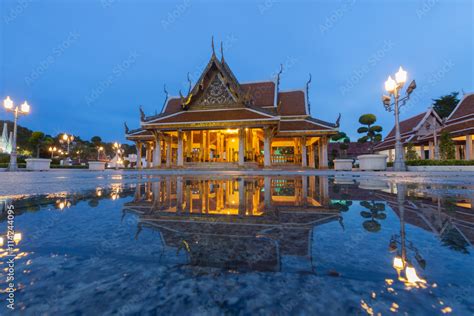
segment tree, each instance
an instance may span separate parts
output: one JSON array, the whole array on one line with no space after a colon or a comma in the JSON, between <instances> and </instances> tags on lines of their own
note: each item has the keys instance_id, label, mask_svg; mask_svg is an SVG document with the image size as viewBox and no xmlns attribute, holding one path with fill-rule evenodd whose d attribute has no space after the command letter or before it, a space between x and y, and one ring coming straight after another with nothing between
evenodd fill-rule
<instances>
[{"instance_id":1,"label":"tree","mask_svg":"<svg viewBox=\"0 0 474 316\"><path fill-rule=\"evenodd\" d=\"M94 144L94 146L98 147L102 145L102 141L101 137L97 136L93 136L91 139L92 144Z\"/></svg>"},{"instance_id":2,"label":"tree","mask_svg":"<svg viewBox=\"0 0 474 316\"><path fill-rule=\"evenodd\" d=\"M332 138L333 141L339 143L339 148L341 153L344 158L347 156L347 150L349 147L350 139L345 132L338 132L338 134L334 135Z\"/></svg>"},{"instance_id":3,"label":"tree","mask_svg":"<svg viewBox=\"0 0 474 316\"><path fill-rule=\"evenodd\" d=\"M457 97L459 93L457 92L452 92L452 93L441 97L437 99L433 99L433 107L434 109L441 118L445 118L448 117L460 101Z\"/></svg>"},{"instance_id":4,"label":"tree","mask_svg":"<svg viewBox=\"0 0 474 316\"><path fill-rule=\"evenodd\" d=\"M443 131L440 136L440 140L439 145L440 155L442 160L446 160L455 159L455 145L448 132L444 131Z\"/></svg>"},{"instance_id":5,"label":"tree","mask_svg":"<svg viewBox=\"0 0 474 316\"><path fill-rule=\"evenodd\" d=\"M32 133L29 139L29 143L36 149L36 158L39 158L40 154L40 148L44 141L46 140L44 132L36 131Z\"/></svg>"},{"instance_id":6,"label":"tree","mask_svg":"<svg viewBox=\"0 0 474 316\"><path fill-rule=\"evenodd\" d=\"M366 126L358 128L357 132L360 134L366 134L357 140L360 143L371 143L370 150L373 153L373 147L374 143L382 140L382 127L378 125L373 125L377 120L375 114L365 114L359 117L359 123Z\"/></svg>"},{"instance_id":7,"label":"tree","mask_svg":"<svg viewBox=\"0 0 474 316\"><path fill-rule=\"evenodd\" d=\"M407 145L407 149L406 154L405 156L406 160L416 160L420 159L420 158L414 147L414 144L410 142Z\"/></svg>"}]
</instances>

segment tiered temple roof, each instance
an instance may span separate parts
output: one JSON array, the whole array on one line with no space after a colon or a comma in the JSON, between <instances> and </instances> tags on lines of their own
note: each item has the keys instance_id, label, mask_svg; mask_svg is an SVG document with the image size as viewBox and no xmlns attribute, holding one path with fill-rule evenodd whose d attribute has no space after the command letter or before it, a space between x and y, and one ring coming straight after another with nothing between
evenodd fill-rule
<instances>
[{"instance_id":1,"label":"tiered temple roof","mask_svg":"<svg viewBox=\"0 0 474 316\"><path fill-rule=\"evenodd\" d=\"M181 128L195 129L204 128L214 128L253 127L270 125L276 127L276 136L285 136L304 135L317 136L337 133L338 123L331 123L312 118L310 114L307 93L307 89L287 91L279 91L279 76L274 80L246 83L239 83L223 57L219 60L213 51L212 55L201 76L193 86L188 78L189 88L186 95L181 94L177 97L167 97L161 113L153 116L146 116L142 111L141 128L131 131L126 128L127 140L142 140L153 137L152 130L175 130Z\"/></svg>"}]
</instances>

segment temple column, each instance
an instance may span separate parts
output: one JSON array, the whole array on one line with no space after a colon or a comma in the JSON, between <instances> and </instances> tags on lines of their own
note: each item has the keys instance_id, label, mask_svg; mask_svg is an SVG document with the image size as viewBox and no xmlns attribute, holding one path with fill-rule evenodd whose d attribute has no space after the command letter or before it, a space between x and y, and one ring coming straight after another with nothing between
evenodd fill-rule
<instances>
[{"instance_id":1,"label":"temple column","mask_svg":"<svg viewBox=\"0 0 474 316\"><path fill-rule=\"evenodd\" d=\"M423 160L425 159L425 150L424 145L420 145L420 159Z\"/></svg>"},{"instance_id":2,"label":"temple column","mask_svg":"<svg viewBox=\"0 0 474 316\"><path fill-rule=\"evenodd\" d=\"M168 167L168 169L171 165L172 153L172 138L173 137L169 136L166 139L166 167Z\"/></svg>"},{"instance_id":3,"label":"temple column","mask_svg":"<svg viewBox=\"0 0 474 316\"><path fill-rule=\"evenodd\" d=\"M434 160L434 149L433 142L430 141L429 144L429 158L430 160Z\"/></svg>"},{"instance_id":4,"label":"temple column","mask_svg":"<svg viewBox=\"0 0 474 316\"><path fill-rule=\"evenodd\" d=\"M192 131L188 131L186 137L187 135L186 140L187 138L186 145L187 149L186 150L186 157L192 157L193 138L193 136Z\"/></svg>"},{"instance_id":5,"label":"temple column","mask_svg":"<svg viewBox=\"0 0 474 316\"><path fill-rule=\"evenodd\" d=\"M152 159L151 155L152 155L151 143L149 142L147 142L146 145L146 168L151 168L151 163Z\"/></svg>"},{"instance_id":6,"label":"temple column","mask_svg":"<svg viewBox=\"0 0 474 316\"><path fill-rule=\"evenodd\" d=\"M240 128L238 132L239 139L239 143L238 160L238 165L240 166L244 166L245 158L245 130L242 128Z\"/></svg>"},{"instance_id":7,"label":"temple column","mask_svg":"<svg viewBox=\"0 0 474 316\"><path fill-rule=\"evenodd\" d=\"M217 134L218 146L219 150L218 148L219 159L217 159L221 162L223 161L223 157L224 145L223 137L221 133L219 131Z\"/></svg>"},{"instance_id":8,"label":"temple column","mask_svg":"<svg viewBox=\"0 0 474 316\"><path fill-rule=\"evenodd\" d=\"M142 143L140 142L136 142L137 154L137 161L136 165L137 169L142 169Z\"/></svg>"},{"instance_id":9,"label":"temple column","mask_svg":"<svg viewBox=\"0 0 474 316\"><path fill-rule=\"evenodd\" d=\"M467 135L466 137L465 154L465 160L470 160L474 158L473 156L472 135Z\"/></svg>"},{"instance_id":10,"label":"temple column","mask_svg":"<svg viewBox=\"0 0 474 316\"><path fill-rule=\"evenodd\" d=\"M201 161L203 162L206 161L206 141L206 133L205 131L201 131L201 137L200 152L199 156Z\"/></svg>"},{"instance_id":11,"label":"temple column","mask_svg":"<svg viewBox=\"0 0 474 316\"><path fill-rule=\"evenodd\" d=\"M307 167L307 153L306 140L306 136L303 136L301 139L301 164L303 168Z\"/></svg>"},{"instance_id":12,"label":"temple column","mask_svg":"<svg viewBox=\"0 0 474 316\"><path fill-rule=\"evenodd\" d=\"M205 149L206 155L206 160L210 162L211 161L211 157L214 157L211 154L211 141L210 143L211 132L209 131L207 131L206 136L206 145Z\"/></svg>"},{"instance_id":13,"label":"temple column","mask_svg":"<svg viewBox=\"0 0 474 316\"><path fill-rule=\"evenodd\" d=\"M455 159L458 160L460 159L460 152L459 147L460 147L459 145L455 145Z\"/></svg>"},{"instance_id":14,"label":"temple column","mask_svg":"<svg viewBox=\"0 0 474 316\"><path fill-rule=\"evenodd\" d=\"M322 169L327 169L328 167L328 156L327 147L328 149L327 138L324 136L320 138L319 145L320 148L319 153L320 154L319 161L319 168Z\"/></svg>"},{"instance_id":15,"label":"temple column","mask_svg":"<svg viewBox=\"0 0 474 316\"><path fill-rule=\"evenodd\" d=\"M156 168L160 168L161 166L161 134L158 133L155 137L154 151L153 154L153 167Z\"/></svg>"},{"instance_id":16,"label":"temple column","mask_svg":"<svg viewBox=\"0 0 474 316\"><path fill-rule=\"evenodd\" d=\"M178 137L178 141L177 139L178 144L177 153L177 164L180 168L181 167L184 165L183 152L183 132L180 130L179 129L177 133Z\"/></svg>"},{"instance_id":17,"label":"temple column","mask_svg":"<svg viewBox=\"0 0 474 316\"><path fill-rule=\"evenodd\" d=\"M315 155L316 149L315 151L315 146L314 141L311 146L311 159L312 161L310 167L314 169L316 168L316 159Z\"/></svg>"},{"instance_id":18,"label":"temple column","mask_svg":"<svg viewBox=\"0 0 474 316\"><path fill-rule=\"evenodd\" d=\"M271 165L271 136L272 132L270 128L265 128L264 131L264 167L270 167Z\"/></svg>"}]
</instances>

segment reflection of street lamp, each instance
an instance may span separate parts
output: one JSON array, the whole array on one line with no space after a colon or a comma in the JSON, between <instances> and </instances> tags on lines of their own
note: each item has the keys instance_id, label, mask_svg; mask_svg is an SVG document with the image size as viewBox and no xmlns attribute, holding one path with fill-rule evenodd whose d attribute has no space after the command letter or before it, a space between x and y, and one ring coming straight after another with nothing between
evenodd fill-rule
<instances>
[{"instance_id":1,"label":"reflection of street lamp","mask_svg":"<svg viewBox=\"0 0 474 316\"><path fill-rule=\"evenodd\" d=\"M390 251L397 251L398 244L400 244L400 250L393 260L393 267L397 272L399 280L403 282L407 285L417 285L421 283L426 283L426 280L421 279L417 274L415 267L411 263L407 255L407 250L412 250L415 254L415 259L423 269L426 264L425 260L420 255L417 248L408 240L408 247L406 244L406 237L404 217L404 206L405 202L406 186L402 184L397 184L397 199L400 221L400 236L396 235L392 236L389 247Z\"/></svg>"},{"instance_id":2,"label":"reflection of street lamp","mask_svg":"<svg viewBox=\"0 0 474 316\"><path fill-rule=\"evenodd\" d=\"M386 110L390 112L394 110L395 120L395 150L394 171L405 171L406 169L404 158L403 147L401 141L399 118L399 111L401 107L405 105L416 86L414 79L410 84L406 92L406 96L400 98L400 91L406 82L407 80L407 73L401 66L395 76L395 81L390 75L385 83L385 90L390 94L389 96L383 95L382 100ZM392 103L391 98L392 94L394 98L394 103Z\"/></svg>"},{"instance_id":3,"label":"reflection of street lamp","mask_svg":"<svg viewBox=\"0 0 474 316\"><path fill-rule=\"evenodd\" d=\"M13 131L12 150L10 156L10 160L9 171L16 171L17 169L17 125L18 117L21 115L27 115L30 111L30 106L26 101L19 106L16 107L8 95L3 104L6 110L14 113L14 127Z\"/></svg>"},{"instance_id":4,"label":"reflection of street lamp","mask_svg":"<svg viewBox=\"0 0 474 316\"><path fill-rule=\"evenodd\" d=\"M122 153L121 146L119 143L115 142L113 145L113 148L116 152L116 156L117 158L115 168L117 171L119 167L119 163L122 163L121 154Z\"/></svg>"}]
</instances>

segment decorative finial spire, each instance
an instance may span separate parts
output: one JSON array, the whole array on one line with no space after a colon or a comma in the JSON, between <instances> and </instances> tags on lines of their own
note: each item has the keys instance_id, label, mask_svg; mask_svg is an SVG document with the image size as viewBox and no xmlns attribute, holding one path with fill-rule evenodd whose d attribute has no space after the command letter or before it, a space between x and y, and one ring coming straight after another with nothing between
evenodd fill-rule
<instances>
[{"instance_id":1,"label":"decorative finial spire","mask_svg":"<svg viewBox=\"0 0 474 316\"><path fill-rule=\"evenodd\" d=\"M211 39L212 52L212 56L216 57L215 56L215 52L214 41L214 36L212 36Z\"/></svg>"},{"instance_id":2,"label":"decorative finial spire","mask_svg":"<svg viewBox=\"0 0 474 316\"><path fill-rule=\"evenodd\" d=\"M162 109L160 113L164 113L163 112L166 106L169 96L168 92L166 88L166 84L164 84L164 87L163 87L165 95L165 99L163 104Z\"/></svg>"},{"instance_id":3,"label":"decorative finial spire","mask_svg":"<svg viewBox=\"0 0 474 316\"><path fill-rule=\"evenodd\" d=\"M309 113L307 114L311 115L311 108L309 98L309 86L312 80L312 76L310 72L309 74L309 79L306 84L306 93L308 109Z\"/></svg>"},{"instance_id":4,"label":"decorative finial spire","mask_svg":"<svg viewBox=\"0 0 474 316\"><path fill-rule=\"evenodd\" d=\"M187 78L189 85L188 90L188 94L187 92L188 96L191 91L192 87L192 82L190 77L190 73L188 72L187 74Z\"/></svg>"},{"instance_id":5,"label":"decorative finial spire","mask_svg":"<svg viewBox=\"0 0 474 316\"><path fill-rule=\"evenodd\" d=\"M221 41L220 49L221 53L221 62L224 62L224 53L223 46L223 42Z\"/></svg>"},{"instance_id":6,"label":"decorative finial spire","mask_svg":"<svg viewBox=\"0 0 474 316\"><path fill-rule=\"evenodd\" d=\"M340 126L341 113L339 113L338 117L335 124L337 128L338 127Z\"/></svg>"},{"instance_id":7,"label":"decorative finial spire","mask_svg":"<svg viewBox=\"0 0 474 316\"><path fill-rule=\"evenodd\" d=\"M277 91L279 90L280 78L281 75L283 71L283 64L280 64L280 69L278 73L277 74Z\"/></svg>"},{"instance_id":8,"label":"decorative finial spire","mask_svg":"<svg viewBox=\"0 0 474 316\"><path fill-rule=\"evenodd\" d=\"M128 126L126 122L124 122L125 134L129 134L129 130L130 131Z\"/></svg>"},{"instance_id":9,"label":"decorative finial spire","mask_svg":"<svg viewBox=\"0 0 474 316\"><path fill-rule=\"evenodd\" d=\"M142 105L140 105L139 108L141 119L141 121L144 121L146 117L146 116L143 110Z\"/></svg>"}]
</instances>

